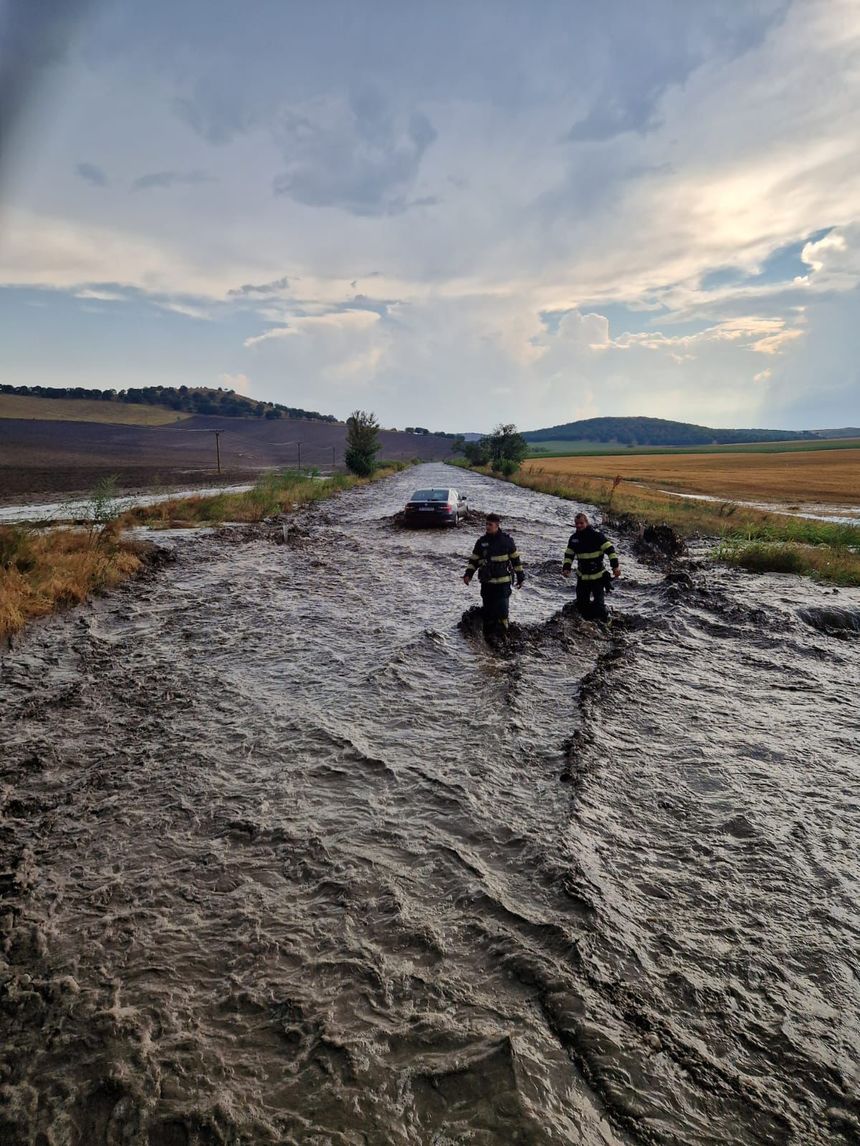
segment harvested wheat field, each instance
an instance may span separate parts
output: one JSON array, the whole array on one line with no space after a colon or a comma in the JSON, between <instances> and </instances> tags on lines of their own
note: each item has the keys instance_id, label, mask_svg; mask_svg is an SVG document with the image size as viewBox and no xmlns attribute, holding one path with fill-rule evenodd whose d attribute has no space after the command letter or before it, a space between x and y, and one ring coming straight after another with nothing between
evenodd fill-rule
<instances>
[{"instance_id":1,"label":"harvested wheat field","mask_svg":"<svg viewBox=\"0 0 860 1146\"><path fill-rule=\"evenodd\" d=\"M734 499L777 501L795 505L804 502L842 504L860 501L860 448L841 450L808 450L777 454L734 453L615 456L572 456L526 461L522 468L529 473L612 480L618 475L626 480L675 491L707 494Z\"/></svg>"},{"instance_id":2,"label":"harvested wheat field","mask_svg":"<svg viewBox=\"0 0 860 1146\"><path fill-rule=\"evenodd\" d=\"M0 394L0 419L31 419L41 421L88 422L127 425L156 426L168 425L190 418L190 414L155 405L106 401L94 399L68 399L9 394Z\"/></svg>"}]
</instances>

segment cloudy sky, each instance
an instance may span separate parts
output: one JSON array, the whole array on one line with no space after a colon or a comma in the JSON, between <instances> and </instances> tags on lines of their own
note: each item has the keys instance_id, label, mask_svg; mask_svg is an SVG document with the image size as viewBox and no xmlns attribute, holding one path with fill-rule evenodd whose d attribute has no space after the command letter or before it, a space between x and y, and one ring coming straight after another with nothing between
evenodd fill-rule
<instances>
[{"instance_id":1,"label":"cloudy sky","mask_svg":"<svg viewBox=\"0 0 860 1146\"><path fill-rule=\"evenodd\" d=\"M728 426L807 428L860 425L860 5L854 0L384 0L119 0L74 5L73 0L0 0L0 291L0 381L47 385L225 385L261 397L344 416L357 407L375 410L383 424L482 431L501 420L532 428L589 416L639 414Z\"/></svg>"}]
</instances>

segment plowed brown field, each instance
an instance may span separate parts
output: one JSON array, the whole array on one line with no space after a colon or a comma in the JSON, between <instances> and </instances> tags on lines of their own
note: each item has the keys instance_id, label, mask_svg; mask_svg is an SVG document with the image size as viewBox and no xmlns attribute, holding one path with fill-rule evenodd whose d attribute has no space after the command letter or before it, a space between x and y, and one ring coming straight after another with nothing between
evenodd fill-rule
<instances>
[{"instance_id":1,"label":"plowed brown field","mask_svg":"<svg viewBox=\"0 0 860 1146\"><path fill-rule=\"evenodd\" d=\"M215 430L221 431L220 450L223 476L231 481L253 480L262 470L298 466L343 467L346 425L297 418L274 421L197 415L165 426L150 426L0 418L0 500L16 500L27 494L86 492L103 476L114 476L120 489L142 489L154 485L187 485L199 481L209 482L216 474ZM450 456L450 439L382 430L380 460L441 459Z\"/></svg>"},{"instance_id":2,"label":"plowed brown field","mask_svg":"<svg viewBox=\"0 0 860 1146\"><path fill-rule=\"evenodd\" d=\"M860 501L860 449L845 449L766 454L741 453L615 456L573 456L526 461L523 467L526 472L565 475L612 481L616 476L657 489L707 494L734 499L777 501L793 504L805 502L844 504Z\"/></svg>"}]
</instances>

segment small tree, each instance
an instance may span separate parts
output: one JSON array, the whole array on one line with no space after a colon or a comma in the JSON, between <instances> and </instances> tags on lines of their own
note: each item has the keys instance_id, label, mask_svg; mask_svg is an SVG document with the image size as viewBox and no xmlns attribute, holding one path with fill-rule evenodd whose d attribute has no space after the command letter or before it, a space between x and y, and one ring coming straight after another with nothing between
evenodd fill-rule
<instances>
[{"instance_id":1,"label":"small tree","mask_svg":"<svg viewBox=\"0 0 860 1146\"><path fill-rule=\"evenodd\" d=\"M491 435L483 440L489 453L491 466L494 471L505 473L508 477L517 470L528 452L528 444L514 424L500 424L494 430Z\"/></svg>"},{"instance_id":2,"label":"small tree","mask_svg":"<svg viewBox=\"0 0 860 1146\"><path fill-rule=\"evenodd\" d=\"M457 454L464 453L465 439L463 435L455 435L452 440L450 449L453 454Z\"/></svg>"},{"instance_id":3,"label":"small tree","mask_svg":"<svg viewBox=\"0 0 860 1146\"><path fill-rule=\"evenodd\" d=\"M374 414L359 410L352 413L347 421L347 428L345 461L349 470L359 476L371 476L376 466L376 456L380 448L378 436L379 424Z\"/></svg>"},{"instance_id":4,"label":"small tree","mask_svg":"<svg viewBox=\"0 0 860 1146\"><path fill-rule=\"evenodd\" d=\"M488 464L490 460L490 453L486 444L488 439L484 438L477 441L466 442L463 447L463 452L464 456L471 466L480 466Z\"/></svg>"}]
</instances>

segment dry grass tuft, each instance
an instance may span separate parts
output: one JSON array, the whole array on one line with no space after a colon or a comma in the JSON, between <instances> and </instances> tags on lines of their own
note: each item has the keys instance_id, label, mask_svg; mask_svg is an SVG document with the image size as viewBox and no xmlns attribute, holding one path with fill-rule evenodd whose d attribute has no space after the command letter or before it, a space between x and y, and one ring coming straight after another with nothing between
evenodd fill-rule
<instances>
[{"instance_id":1,"label":"dry grass tuft","mask_svg":"<svg viewBox=\"0 0 860 1146\"><path fill-rule=\"evenodd\" d=\"M7 637L21 628L28 620L81 603L93 591L112 587L136 572L142 562L136 545L121 540L111 528L100 534L86 529L56 529L38 532L15 526L0 526L0 638Z\"/></svg>"}]
</instances>

